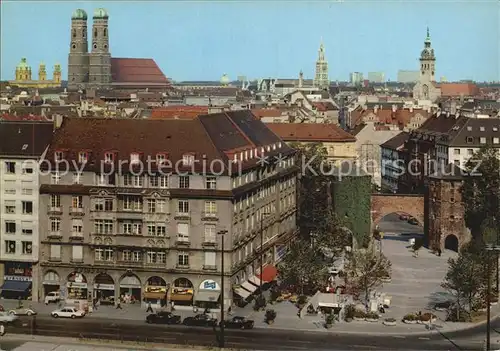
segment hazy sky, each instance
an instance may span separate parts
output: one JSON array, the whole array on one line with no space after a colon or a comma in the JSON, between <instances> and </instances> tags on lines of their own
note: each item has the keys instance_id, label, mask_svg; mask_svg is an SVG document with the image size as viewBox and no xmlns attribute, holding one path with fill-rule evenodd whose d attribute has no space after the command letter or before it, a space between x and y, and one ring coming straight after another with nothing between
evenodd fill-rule
<instances>
[{"instance_id":1,"label":"hazy sky","mask_svg":"<svg viewBox=\"0 0 500 351\"><path fill-rule=\"evenodd\" d=\"M47 1L1 0L1 80L13 79L15 67L21 57L26 57L36 76L40 61L45 61L50 77L54 63L61 62L63 69L63 77L67 77L67 62L70 43L70 21L72 12L77 8L83 8L89 15L89 29L93 10L99 7L107 8L110 16L110 49L113 57L153 57L166 75L175 80L217 80L226 72L232 80L242 74L250 79L267 77L288 78L296 77L302 69L306 78L312 78L320 40L324 41L331 80L346 80L351 72L383 71L389 79L395 80L398 69L416 70L428 25L437 59L435 77L445 76L448 80L471 79L482 81L500 80L500 0L436 1L428 0L384 1L380 0L306 1L189 1Z\"/></svg>"}]
</instances>

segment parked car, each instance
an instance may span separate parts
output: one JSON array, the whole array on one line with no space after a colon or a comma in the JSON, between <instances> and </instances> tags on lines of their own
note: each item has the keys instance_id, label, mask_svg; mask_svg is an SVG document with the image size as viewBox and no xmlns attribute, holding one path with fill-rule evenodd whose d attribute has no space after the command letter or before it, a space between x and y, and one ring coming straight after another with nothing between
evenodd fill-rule
<instances>
[{"instance_id":1,"label":"parked car","mask_svg":"<svg viewBox=\"0 0 500 351\"><path fill-rule=\"evenodd\" d=\"M187 317L183 320L183 324L187 326L196 326L211 327L217 325L217 319L212 318L206 314L199 314L193 317Z\"/></svg>"},{"instance_id":2,"label":"parked car","mask_svg":"<svg viewBox=\"0 0 500 351\"><path fill-rule=\"evenodd\" d=\"M44 301L47 306L50 303L56 303L60 301L60 296L59 292L58 292L54 291L56 292L51 292L46 295Z\"/></svg>"},{"instance_id":3,"label":"parked car","mask_svg":"<svg viewBox=\"0 0 500 351\"><path fill-rule=\"evenodd\" d=\"M417 219L413 217L412 217L408 219L408 223L414 225L418 225L419 223Z\"/></svg>"},{"instance_id":4,"label":"parked car","mask_svg":"<svg viewBox=\"0 0 500 351\"><path fill-rule=\"evenodd\" d=\"M64 307L64 308L56 310L52 312L51 311L51 316L55 318L61 317L66 318L81 318L85 316L85 312L81 310L79 310L73 307Z\"/></svg>"},{"instance_id":5,"label":"parked car","mask_svg":"<svg viewBox=\"0 0 500 351\"><path fill-rule=\"evenodd\" d=\"M9 311L9 314L13 315L22 316L30 316L38 314L33 309L29 308L24 308L20 307L20 308L13 309Z\"/></svg>"},{"instance_id":6,"label":"parked car","mask_svg":"<svg viewBox=\"0 0 500 351\"><path fill-rule=\"evenodd\" d=\"M177 315L172 314L171 312L166 312L163 311L152 314L149 314L146 318L146 322L150 324L180 324L181 322L181 317Z\"/></svg>"},{"instance_id":7,"label":"parked car","mask_svg":"<svg viewBox=\"0 0 500 351\"><path fill-rule=\"evenodd\" d=\"M243 329L253 329L254 325L254 321L252 320L247 319L244 317L238 316L234 316L232 319L224 321L224 325L226 328Z\"/></svg>"},{"instance_id":8,"label":"parked car","mask_svg":"<svg viewBox=\"0 0 500 351\"><path fill-rule=\"evenodd\" d=\"M18 318L18 316L10 314L6 312L0 312L0 323L5 324L9 324L15 322Z\"/></svg>"}]
</instances>

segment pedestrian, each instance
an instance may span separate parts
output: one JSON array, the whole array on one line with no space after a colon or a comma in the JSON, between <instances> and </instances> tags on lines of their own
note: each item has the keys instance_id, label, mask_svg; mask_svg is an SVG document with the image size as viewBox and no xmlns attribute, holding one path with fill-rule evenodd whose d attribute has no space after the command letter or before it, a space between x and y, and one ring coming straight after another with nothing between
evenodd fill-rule
<instances>
[{"instance_id":1,"label":"pedestrian","mask_svg":"<svg viewBox=\"0 0 500 351\"><path fill-rule=\"evenodd\" d=\"M153 311L152 307L151 302L149 302L147 308L146 312L149 313L153 313Z\"/></svg>"},{"instance_id":2,"label":"pedestrian","mask_svg":"<svg viewBox=\"0 0 500 351\"><path fill-rule=\"evenodd\" d=\"M116 306L116 309L122 309L121 302L119 299Z\"/></svg>"},{"instance_id":3,"label":"pedestrian","mask_svg":"<svg viewBox=\"0 0 500 351\"><path fill-rule=\"evenodd\" d=\"M438 256L441 257L442 252L440 247L439 249L438 247Z\"/></svg>"}]
</instances>

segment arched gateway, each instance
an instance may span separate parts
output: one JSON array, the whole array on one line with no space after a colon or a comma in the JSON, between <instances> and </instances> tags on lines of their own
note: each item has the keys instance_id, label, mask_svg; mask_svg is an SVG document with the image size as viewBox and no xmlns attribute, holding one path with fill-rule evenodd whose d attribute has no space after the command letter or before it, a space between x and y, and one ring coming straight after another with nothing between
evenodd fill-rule
<instances>
[{"instance_id":1,"label":"arched gateway","mask_svg":"<svg viewBox=\"0 0 500 351\"><path fill-rule=\"evenodd\" d=\"M372 224L374 228L379 223L382 218L389 214L397 212L398 213L403 212L412 216L418 220L420 224L424 225L424 210L425 204L424 195L416 194L371 194L371 212Z\"/></svg>"}]
</instances>

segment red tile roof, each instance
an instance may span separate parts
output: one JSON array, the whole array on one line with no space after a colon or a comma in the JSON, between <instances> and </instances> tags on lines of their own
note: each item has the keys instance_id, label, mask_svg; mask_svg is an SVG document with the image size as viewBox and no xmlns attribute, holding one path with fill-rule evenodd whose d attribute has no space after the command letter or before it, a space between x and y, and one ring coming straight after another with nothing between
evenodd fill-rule
<instances>
[{"instance_id":1,"label":"red tile roof","mask_svg":"<svg viewBox=\"0 0 500 351\"><path fill-rule=\"evenodd\" d=\"M401 126L406 126L414 116L418 114L422 115L422 117L427 118L429 117L429 113L425 110L421 109L414 109L412 112L408 109L398 109L394 112L392 108L388 109L377 109L377 112L373 109L369 109L363 110L361 107L351 112L351 119L352 127L356 126L366 121L364 119L373 113L377 118L372 122L384 124L389 124Z\"/></svg>"},{"instance_id":2,"label":"red tile roof","mask_svg":"<svg viewBox=\"0 0 500 351\"><path fill-rule=\"evenodd\" d=\"M193 119L200 115L208 114L208 107L204 106L169 106L165 107L161 107L152 109L151 118L154 119Z\"/></svg>"},{"instance_id":3,"label":"red tile roof","mask_svg":"<svg viewBox=\"0 0 500 351\"><path fill-rule=\"evenodd\" d=\"M23 115L19 116L8 114L3 114L1 115L0 116L0 120L7 121L48 121L48 119L42 116L36 115Z\"/></svg>"},{"instance_id":4,"label":"red tile roof","mask_svg":"<svg viewBox=\"0 0 500 351\"><path fill-rule=\"evenodd\" d=\"M311 105L317 109L315 110L322 112L338 110L331 102L311 102Z\"/></svg>"},{"instance_id":5,"label":"red tile roof","mask_svg":"<svg viewBox=\"0 0 500 351\"><path fill-rule=\"evenodd\" d=\"M441 90L441 96L446 97L450 97L469 96L473 96L478 95L479 91L478 87L474 84L470 83L440 83L439 86Z\"/></svg>"},{"instance_id":6,"label":"red tile roof","mask_svg":"<svg viewBox=\"0 0 500 351\"><path fill-rule=\"evenodd\" d=\"M253 109L251 110L254 115L258 118L260 119L264 117L280 117L283 115L282 114L281 110L277 109L267 109L263 108L261 109Z\"/></svg>"},{"instance_id":7,"label":"red tile roof","mask_svg":"<svg viewBox=\"0 0 500 351\"><path fill-rule=\"evenodd\" d=\"M278 136L285 141L308 142L355 142L356 138L352 135L334 124L299 123L266 123L267 127L273 131Z\"/></svg>"},{"instance_id":8,"label":"red tile roof","mask_svg":"<svg viewBox=\"0 0 500 351\"><path fill-rule=\"evenodd\" d=\"M167 78L153 59L131 58L111 58L111 65L112 81L120 83L161 83L168 84L169 82Z\"/></svg>"}]
</instances>

